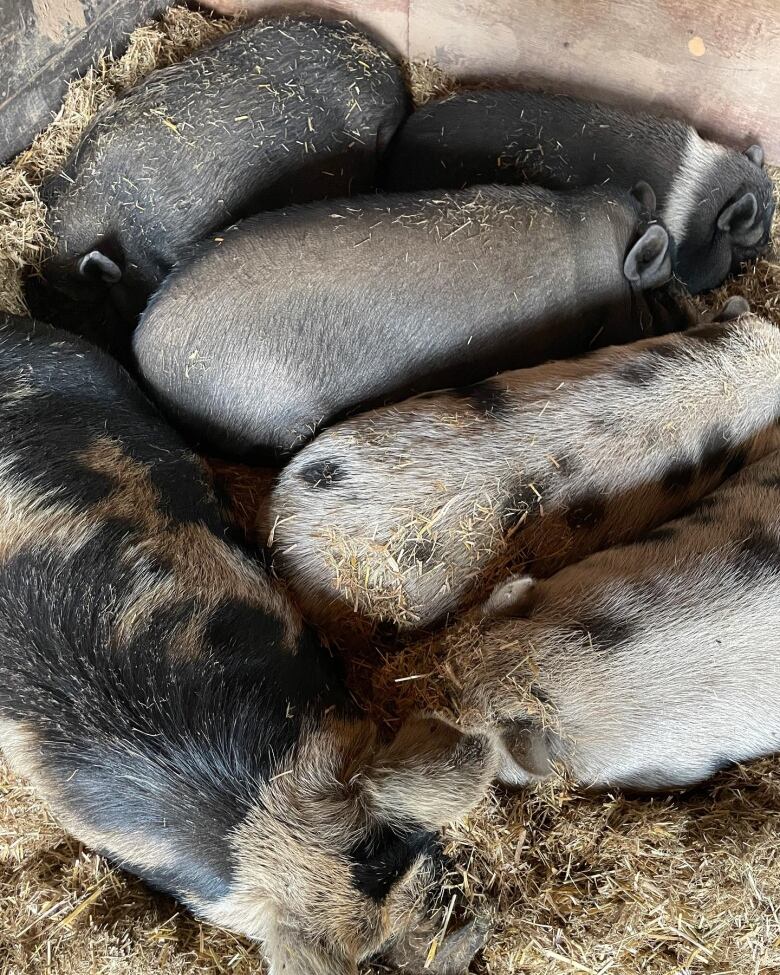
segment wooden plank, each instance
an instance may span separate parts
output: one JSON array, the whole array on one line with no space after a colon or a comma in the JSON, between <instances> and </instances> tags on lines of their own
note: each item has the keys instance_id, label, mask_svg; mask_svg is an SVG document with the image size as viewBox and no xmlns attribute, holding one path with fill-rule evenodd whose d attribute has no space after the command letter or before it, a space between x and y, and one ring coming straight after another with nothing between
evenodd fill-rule
<instances>
[{"instance_id":1,"label":"wooden plank","mask_svg":"<svg viewBox=\"0 0 780 975\"><path fill-rule=\"evenodd\" d=\"M406 58L408 49L409 0L200 0L200 6L225 15L244 14L254 17L288 15L311 14L337 20L347 20L373 37L399 58Z\"/></svg>"},{"instance_id":2,"label":"wooden plank","mask_svg":"<svg viewBox=\"0 0 780 975\"><path fill-rule=\"evenodd\" d=\"M484 80L540 86L686 117L704 133L738 145L761 140L770 161L780 163L780 0L687 0L465 0L204 0L202 5L227 14L241 8L256 16L307 11L354 21L400 56L431 60L464 81ZM130 29L167 6L165 0L0 0L0 160L25 147L56 111L68 80L87 68L105 46L120 50Z\"/></svg>"},{"instance_id":3,"label":"wooden plank","mask_svg":"<svg viewBox=\"0 0 780 975\"><path fill-rule=\"evenodd\" d=\"M461 80L509 81L670 113L689 119L705 134L741 146L757 140L763 144L769 160L780 165L780 3L776 0L649 0L421 0L410 0L409 53L413 59L430 59Z\"/></svg>"},{"instance_id":4,"label":"wooden plank","mask_svg":"<svg viewBox=\"0 0 780 975\"><path fill-rule=\"evenodd\" d=\"M59 108L68 82L91 66L103 50L109 48L121 53L133 28L164 10L170 4L164 0L0 0L0 161L5 160L28 145L37 133L45 127Z\"/></svg>"}]
</instances>

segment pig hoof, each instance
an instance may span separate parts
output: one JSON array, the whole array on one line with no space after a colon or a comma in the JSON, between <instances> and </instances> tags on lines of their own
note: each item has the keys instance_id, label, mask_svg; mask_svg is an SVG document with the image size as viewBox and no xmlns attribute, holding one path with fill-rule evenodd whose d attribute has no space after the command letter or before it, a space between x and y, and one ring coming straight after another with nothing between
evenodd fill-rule
<instances>
[{"instance_id":1,"label":"pig hoof","mask_svg":"<svg viewBox=\"0 0 780 975\"><path fill-rule=\"evenodd\" d=\"M512 577L496 586L482 607L482 615L494 619L522 615L530 609L533 599L536 582L534 578L528 575Z\"/></svg>"},{"instance_id":2,"label":"pig hoof","mask_svg":"<svg viewBox=\"0 0 780 975\"><path fill-rule=\"evenodd\" d=\"M493 927L492 920L484 916L475 918L459 929L447 935L432 961L424 971L436 975L466 975L472 961L478 952L486 945Z\"/></svg>"}]
</instances>

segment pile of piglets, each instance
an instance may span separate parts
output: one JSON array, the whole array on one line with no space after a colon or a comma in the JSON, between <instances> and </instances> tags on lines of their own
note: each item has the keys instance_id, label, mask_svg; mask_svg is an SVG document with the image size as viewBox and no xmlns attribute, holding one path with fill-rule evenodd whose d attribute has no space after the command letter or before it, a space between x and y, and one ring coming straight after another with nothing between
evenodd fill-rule
<instances>
[{"instance_id":1,"label":"pile of piglets","mask_svg":"<svg viewBox=\"0 0 780 975\"><path fill-rule=\"evenodd\" d=\"M0 552L0 744L14 768L31 779L71 833L208 920L261 941L273 975L352 975L373 956L409 972L463 973L489 932L479 917L448 935L432 957L446 870L439 829L474 808L496 780L518 787L561 769L584 788L657 790L693 785L725 764L780 750L780 634L773 585L780 585L780 334L738 298L700 322L687 295L713 288L769 245L774 196L758 145L741 152L703 139L687 123L524 90L464 90L412 112L399 64L351 25L293 18L245 24L179 64L159 70L98 114L60 172L41 188L55 247L26 290L34 319L4 318L0 332ZM459 625L471 620L455 716L412 712L391 736L358 708L345 681L342 656L380 624L404 635ZM264 518L272 549L260 552L239 535L201 454L278 467Z\"/></svg>"}]
</instances>

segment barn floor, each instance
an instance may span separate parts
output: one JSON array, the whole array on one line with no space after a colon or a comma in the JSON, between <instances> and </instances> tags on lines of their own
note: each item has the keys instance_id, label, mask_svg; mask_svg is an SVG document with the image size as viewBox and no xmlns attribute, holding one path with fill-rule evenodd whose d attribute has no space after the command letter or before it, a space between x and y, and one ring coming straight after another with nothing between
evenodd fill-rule
<instances>
[{"instance_id":1,"label":"barn floor","mask_svg":"<svg viewBox=\"0 0 780 975\"><path fill-rule=\"evenodd\" d=\"M685 975L780 974L780 760L768 760L722 774L706 787L682 796L656 799L586 798L561 786L520 795L496 794L465 825L448 833L460 870L449 895L462 913L493 911L497 928L476 970L496 974ZM246 942L195 921L171 901L151 896L143 887L67 837L32 791L0 763L0 975L123 973L127 975L257 973L263 966L258 951ZM19 285L22 269L36 262L46 241L35 184L56 168L98 107L159 64L173 62L230 24L178 8L159 25L138 29L127 54L117 61L106 60L91 75L71 88L61 113L30 150L0 172L0 309L23 312ZM424 699L437 646L426 641L379 665L379 684L411 703ZM780 266L764 260L728 285L721 294L745 294L755 310L780 322ZM435 71L415 67L411 79L419 98L443 83ZM395 683L398 676L423 675L419 680Z\"/></svg>"}]
</instances>

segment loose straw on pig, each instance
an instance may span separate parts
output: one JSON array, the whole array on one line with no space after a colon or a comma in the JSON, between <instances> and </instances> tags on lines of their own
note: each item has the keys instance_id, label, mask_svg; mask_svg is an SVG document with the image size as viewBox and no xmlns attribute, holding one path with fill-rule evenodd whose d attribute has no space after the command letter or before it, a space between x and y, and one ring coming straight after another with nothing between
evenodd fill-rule
<instances>
[{"instance_id":1,"label":"loose straw on pig","mask_svg":"<svg viewBox=\"0 0 780 975\"><path fill-rule=\"evenodd\" d=\"M447 841L456 863L452 877L458 912L496 913L497 926L475 971L497 975L670 975L780 973L780 763L770 759L720 774L711 784L684 795L651 800L611 796L595 800L575 793L562 780L522 794L494 793L465 824L447 830ZM232 935L199 923L168 898L160 898L65 835L38 796L0 764L0 975L86 975L99 972L121 975L254 975L262 970L259 949ZM175 62L233 25L177 7L156 24L138 28L122 58L105 57L81 80L73 84L52 124L25 153L0 170L0 308L23 313L22 275L37 266L50 243L36 186L62 162L98 109L157 66ZM405 709L423 705L452 711L461 667L480 642L468 619L450 629L401 646L378 638L350 661L354 693L391 729ZM767 256L699 303L713 307L726 295L743 293L756 311L780 323L780 264ZM229 465L215 465L216 481L232 491L232 515L253 534L255 507L262 507L264 486L272 478ZM410 65L407 73L418 104L448 90L452 83L432 65ZM343 554L345 581L349 571L349 552Z\"/></svg>"}]
</instances>

